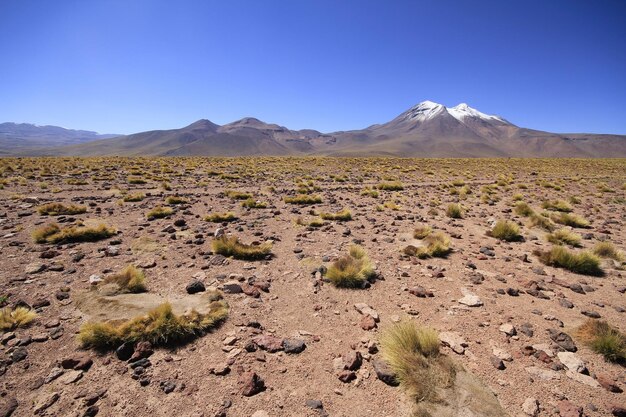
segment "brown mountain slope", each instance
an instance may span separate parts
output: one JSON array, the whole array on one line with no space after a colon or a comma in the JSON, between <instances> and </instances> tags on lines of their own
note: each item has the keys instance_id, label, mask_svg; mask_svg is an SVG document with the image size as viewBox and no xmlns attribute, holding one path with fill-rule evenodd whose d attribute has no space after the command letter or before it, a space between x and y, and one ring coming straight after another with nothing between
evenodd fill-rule
<instances>
[{"instance_id":1,"label":"brown mountain slope","mask_svg":"<svg viewBox=\"0 0 626 417\"><path fill-rule=\"evenodd\" d=\"M589 134L557 134L518 127L499 116L485 114L464 104L449 108L433 102L427 101L418 104L387 123L374 125L364 129L323 134L315 130L292 130L276 124L270 124L249 117L221 126L206 120L201 120L181 129L150 131L77 145L51 149L28 150L27 155L105 155L238 156L261 155L392 156L417 157L626 157L626 136Z\"/></svg>"}]
</instances>

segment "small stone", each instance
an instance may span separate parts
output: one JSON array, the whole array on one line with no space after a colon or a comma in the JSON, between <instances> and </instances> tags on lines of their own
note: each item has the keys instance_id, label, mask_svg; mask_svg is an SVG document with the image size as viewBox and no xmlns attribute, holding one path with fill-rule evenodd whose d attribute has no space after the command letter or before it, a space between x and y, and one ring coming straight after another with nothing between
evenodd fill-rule
<instances>
[{"instance_id":1,"label":"small stone","mask_svg":"<svg viewBox=\"0 0 626 417\"><path fill-rule=\"evenodd\" d=\"M568 369L572 371L580 373L584 373L587 369L583 360L578 357L575 353L569 352L558 352L557 356L561 363Z\"/></svg>"},{"instance_id":2,"label":"small stone","mask_svg":"<svg viewBox=\"0 0 626 417\"><path fill-rule=\"evenodd\" d=\"M188 294L195 294L200 292L204 292L206 289L204 283L198 280L195 280L191 282L186 286L186 290Z\"/></svg>"},{"instance_id":3,"label":"small stone","mask_svg":"<svg viewBox=\"0 0 626 417\"><path fill-rule=\"evenodd\" d=\"M253 371L249 371L244 373L238 378L239 391L241 395L249 397L254 395L264 390L265 388L265 384L262 378Z\"/></svg>"},{"instance_id":4,"label":"small stone","mask_svg":"<svg viewBox=\"0 0 626 417\"><path fill-rule=\"evenodd\" d=\"M373 317L372 317L368 315L364 315L361 320L360 325L363 330L368 331L376 328L377 326L376 322Z\"/></svg>"},{"instance_id":5,"label":"small stone","mask_svg":"<svg viewBox=\"0 0 626 417\"><path fill-rule=\"evenodd\" d=\"M389 365L384 361L380 359L376 358L372 360L372 365L377 376L377 378L386 384L392 386L398 386L399 384L396 378L395 374Z\"/></svg>"},{"instance_id":6,"label":"small stone","mask_svg":"<svg viewBox=\"0 0 626 417\"><path fill-rule=\"evenodd\" d=\"M338 378L341 382L346 383L348 383L357 378L355 372L347 370L346 370L339 372Z\"/></svg>"},{"instance_id":7,"label":"small stone","mask_svg":"<svg viewBox=\"0 0 626 417\"><path fill-rule=\"evenodd\" d=\"M548 332L551 339L555 343L565 350L571 352L576 352L577 348L574 342L570 336L563 332L553 329L548 329Z\"/></svg>"},{"instance_id":8,"label":"small stone","mask_svg":"<svg viewBox=\"0 0 626 417\"><path fill-rule=\"evenodd\" d=\"M308 408L315 409L319 409L319 410L323 409L323 405L321 401L320 400L316 400L308 399L310 400L306 400L305 404Z\"/></svg>"},{"instance_id":9,"label":"small stone","mask_svg":"<svg viewBox=\"0 0 626 417\"><path fill-rule=\"evenodd\" d=\"M73 370L66 373L61 377L59 379L60 382L66 385L68 385L76 382L82 378L83 376L83 371L77 370Z\"/></svg>"},{"instance_id":10,"label":"small stone","mask_svg":"<svg viewBox=\"0 0 626 417\"><path fill-rule=\"evenodd\" d=\"M450 347L455 353L460 354L464 354L465 349L468 345L466 341L462 338L460 334L455 332L440 332L439 337L440 341L446 346Z\"/></svg>"},{"instance_id":11,"label":"small stone","mask_svg":"<svg viewBox=\"0 0 626 417\"><path fill-rule=\"evenodd\" d=\"M165 381L161 381L159 385L160 387L164 392L164 393L168 394L174 391L177 385L176 384L173 380L163 380Z\"/></svg>"},{"instance_id":12,"label":"small stone","mask_svg":"<svg viewBox=\"0 0 626 417\"><path fill-rule=\"evenodd\" d=\"M377 323L379 320L379 316L378 312L366 304L364 303L358 303L354 304L355 309L361 314L363 315L367 315L371 316Z\"/></svg>"},{"instance_id":13,"label":"small stone","mask_svg":"<svg viewBox=\"0 0 626 417\"><path fill-rule=\"evenodd\" d=\"M57 392L53 392L49 393L43 393L35 402L34 410L33 410L36 415L41 413L51 406L60 398L60 394Z\"/></svg>"},{"instance_id":14,"label":"small stone","mask_svg":"<svg viewBox=\"0 0 626 417\"><path fill-rule=\"evenodd\" d=\"M87 370L92 366L93 361L87 353L78 352L72 356L66 358L61 361L61 366L65 369L83 370Z\"/></svg>"},{"instance_id":15,"label":"small stone","mask_svg":"<svg viewBox=\"0 0 626 417\"><path fill-rule=\"evenodd\" d=\"M284 350L283 343L283 339L278 338L270 335L261 335L253 338L252 340L258 347L271 353L272 353Z\"/></svg>"},{"instance_id":16,"label":"small stone","mask_svg":"<svg viewBox=\"0 0 626 417\"><path fill-rule=\"evenodd\" d=\"M287 353L292 354L298 354L304 351L306 347L304 340L298 339L284 339L283 342L284 351Z\"/></svg>"},{"instance_id":17,"label":"small stone","mask_svg":"<svg viewBox=\"0 0 626 417\"><path fill-rule=\"evenodd\" d=\"M124 361L125 361L129 360L132 356L134 352L134 344L130 342L125 342L117 348L115 352L118 359Z\"/></svg>"},{"instance_id":18,"label":"small stone","mask_svg":"<svg viewBox=\"0 0 626 417\"><path fill-rule=\"evenodd\" d=\"M494 355L491 355L490 357L490 361L493 366L497 369L500 370L504 370L505 368L505 366L502 360Z\"/></svg>"},{"instance_id":19,"label":"small stone","mask_svg":"<svg viewBox=\"0 0 626 417\"><path fill-rule=\"evenodd\" d=\"M614 379L608 376L607 374L600 373L596 375L596 379L598 382L602 387L610 392L616 393L620 393L624 391L615 383Z\"/></svg>"},{"instance_id":20,"label":"small stone","mask_svg":"<svg viewBox=\"0 0 626 417\"><path fill-rule=\"evenodd\" d=\"M522 405L522 409L524 413L528 415L533 417L538 415L539 411L539 402L534 398L527 398Z\"/></svg>"},{"instance_id":21,"label":"small stone","mask_svg":"<svg viewBox=\"0 0 626 417\"><path fill-rule=\"evenodd\" d=\"M582 417L583 410L582 407L578 407L573 404L567 400L562 400L557 403L557 409L558 407L560 417Z\"/></svg>"},{"instance_id":22,"label":"small stone","mask_svg":"<svg viewBox=\"0 0 626 417\"><path fill-rule=\"evenodd\" d=\"M229 294L238 294L243 292L243 290L240 284L236 281L232 281L225 283L222 285L222 289L224 293Z\"/></svg>"},{"instance_id":23,"label":"small stone","mask_svg":"<svg viewBox=\"0 0 626 417\"><path fill-rule=\"evenodd\" d=\"M359 369L362 363L362 355L357 351L351 351L341 356L344 364L344 369L351 370L349 371L354 371Z\"/></svg>"},{"instance_id":24,"label":"small stone","mask_svg":"<svg viewBox=\"0 0 626 417\"><path fill-rule=\"evenodd\" d=\"M500 331L504 333L508 336L513 336L517 334L517 332L515 328L512 324L508 323L504 323L506 324L502 324L499 328Z\"/></svg>"},{"instance_id":25,"label":"small stone","mask_svg":"<svg viewBox=\"0 0 626 417\"><path fill-rule=\"evenodd\" d=\"M473 294L468 293L465 296L458 300L459 303L470 307L478 307L483 305L483 303L479 297Z\"/></svg>"},{"instance_id":26,"label":"small stone","mask_svg":"<svg viewBox=\"0 0 626 417\"><path fill-rule=\"evenodd\" d=\"M0 399L0 417L10 417L15 410L16 410L18 406L18 402L15 397L11 396L7 396Z\"/></svg>"},{"instance_id":27,"label":"small stone","mask_svg":"<svg viewBox=\"0 0 626 417\"><path fill-rule=\"evenodd\" d=\"M585 385L595 388L599 388L600 384L595 379L590 376L570 370L567 370L565 375L572 379Z\"/></svg>"}]
</instances>

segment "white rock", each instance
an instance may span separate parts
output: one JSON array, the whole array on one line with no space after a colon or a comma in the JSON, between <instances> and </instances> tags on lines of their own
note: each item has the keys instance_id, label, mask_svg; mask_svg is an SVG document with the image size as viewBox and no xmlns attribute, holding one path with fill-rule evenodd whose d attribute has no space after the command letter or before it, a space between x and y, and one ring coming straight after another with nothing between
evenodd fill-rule
<instances>
[{"instance_id":1,"label":"white rock","mask_svg":"<svg viewBox=\"0 0 626 417\"><path fill-rule=\"evenodd\" d=\"M462 354L465 352L465 348L469 345L462 337L459 333L453 332L440 332L439 337L440 341L446 346L449 346L454 352L458 354Z\"/></svg>"},{"instance_id":2,"label":"white rock","mask_svg":"<svg viewBox=\"0 0 626 417\"><path fill-rule=\"evenodd\" d=\"M467 292L462 298L458 300L459 303L470 307L478 307L483 305L483 303L478 296Z\"/></svg>"},{"instance_id":3,"label":"white rock","mask_svg":"<svg viewBox=\"0 0 626 417\"><path fill-rule=\"evenodd\" d=\"M512 355L503 349L496 347L495 346L492 350L493 355L503 361L512 361L513 359Z\"/></svg>"},{"instance_id":4,"label":"white rock","mask_svg":"<svg viewBox=\"0 0 626 417\"><path fill-rule=\"evenodd\" d=\"M567 369L575 372L582 373L586 370L586 366L583 360L578 357L575 353L569 352L560 352L556 354L560 361Z\"/></svg>"},{"instance_id":5,"label":"white rock","mask_svg":"<svg viewBox=\"0 0 626 417\"><path fill-rule=\"evenodd\" d=\"M566 372L566 376L576 381L591 387L595 388L599 388L600 384L595 379L590 376L576 372L571 370L567 370Z\"/></svg>"},{"instance_id":6,"label":"white rock","mask_svg":"<svg viewBox=\"0 0 626 417\"><path fill-rule=\"evenodd\" d=\"M378 312L366 304L364 303L357 303L355 304L354 305L355 309L361 314L371 316L377 323L379 320L379 316Z\"/></svg>"},{"instance_id":7,"label":"white rock","mask_svg":"<svg viewBox=\"0 0 626 417\"><path fill-rule=\"evenodd\" d=\"M515 328L512 324L508 323L504 323L506 324L502 324L499 328L499 330L509 336L513 336L517 333Z\"/></svg>"},{"instance_id":8,"label":"white rock","mask_svg":"<svg viewBox=\"0 0 626 417\"><path fill-rule=\"evenodd\" d=\"M524 413L530 416L536 416L539 412L539 403L536 399L531 397L532 398L527 398L522 405L522 409Z\"/></svg>"},{"instance_id":9,"label":"white rock","mask_svg":"<svg viewBox=\"0 0 626 417\"><path fill-rule=\"evenodd\" d=\"M526 371L533 376L543 380L560 380L561 376L558 372L534 366L530 366L525 368Z\"/></svg>"},{"instance_id":10,"label":"white rock","mask_svg":"<svg viewBox=\"0 0 626 417\"><path fill-rule=\"evenodd\" d=\"M90 285L96 285L103 280L102 276L96 274L92 274L89 278L89 281Z\"/></svg>"}]
</instances>

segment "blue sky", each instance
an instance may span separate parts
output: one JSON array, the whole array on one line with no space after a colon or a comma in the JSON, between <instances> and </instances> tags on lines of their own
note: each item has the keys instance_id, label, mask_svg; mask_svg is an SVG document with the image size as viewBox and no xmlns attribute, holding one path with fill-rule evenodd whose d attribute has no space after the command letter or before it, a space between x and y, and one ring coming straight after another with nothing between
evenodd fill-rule
<instances>
[{"instance_id":1,"label":"blue sky","mask_svg":"<svg viewBox=\"0 0 626 417\"><path fill-rule=\"evenodd\" d=\"M54 125L116 133L181 127L203 117L221 125L248 115L294 128L313 128L323 131L354 129L388 121L419 101L431 100L451 107L463 101L484 112L499 114L517 125L556 132L626 133L626 0L426 1L262 0L195 1L99 0L0 0L0 120Z\"/></svg>"}]
</instances>

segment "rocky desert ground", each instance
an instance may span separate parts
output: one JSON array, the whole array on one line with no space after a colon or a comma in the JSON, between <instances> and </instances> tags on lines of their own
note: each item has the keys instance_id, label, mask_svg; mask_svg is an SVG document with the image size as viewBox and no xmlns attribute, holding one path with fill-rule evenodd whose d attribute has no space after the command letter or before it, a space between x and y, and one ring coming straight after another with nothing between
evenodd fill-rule
<instances>
[{"instance_id":1,"label":"rocky desert ground","mask_svg":"<svg viewBox=\"0 0 626 417\"><path fill-rule=\"evenodd\" d=\"M626 159L419 159L379 158L194 158L0 158L0 292L2 305L0 347L0 416L272 416L612 416L626 416L624 245L626 237ZM435 351L393 363L390 331L414 327L437 337ZM453 382L433 377L430 365L452 368ZM421 372L419 378L406 371L406 364ZM427 387L438 395L423 394Z\"/></svg>"}]
</instances>

